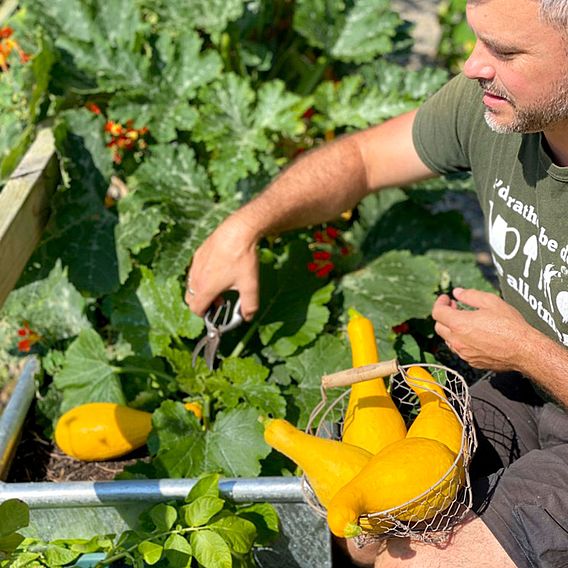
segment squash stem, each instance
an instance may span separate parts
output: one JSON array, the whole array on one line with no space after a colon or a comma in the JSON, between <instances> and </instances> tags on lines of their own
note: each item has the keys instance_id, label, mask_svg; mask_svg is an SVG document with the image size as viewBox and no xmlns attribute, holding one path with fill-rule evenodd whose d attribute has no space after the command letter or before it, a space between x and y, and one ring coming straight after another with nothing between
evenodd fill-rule
<instances>
[{"instance_id":1,"label":"squash stem","mask_svg":"<svg viewBox=\"0 0 568 568\"><path fill-rule=\"evenodd\" d=\"M242 352L254 334L257 330L259 326L260 318L253 322L250 326L245 334L239 342L235 347L229 357L239 357Z\"/></svg>"}]
</instances>

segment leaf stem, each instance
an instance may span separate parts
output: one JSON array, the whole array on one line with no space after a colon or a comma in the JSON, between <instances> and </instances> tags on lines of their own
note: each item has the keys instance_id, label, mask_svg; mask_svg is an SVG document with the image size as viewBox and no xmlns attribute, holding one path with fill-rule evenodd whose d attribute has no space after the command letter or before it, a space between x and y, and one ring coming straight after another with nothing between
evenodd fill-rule
<instances>
[{"instance_id":1,"label":"leaf stem","mask_svg":"<svg viewBox=\"0 0 568 568\"><path fill-rule=\"evenodd\" d=\"M150 368L139 367L129 366L124 367L115 367L116 372L119 374L124 374L128 373L137 374L143 374L147 375L152 374L171 381L175 378L167 373Z\"/></svg>"},{"instance_id":2,"label":"leaf stem","mask_svg":"<svg viewBox=\"0 0 568 568\"><path fill-rule=\"evenodd\" d=\"M260 318L257 318L249 327L247 331L243 337L234 348L229 357L239 357L242 352L254 334L257 330L260 324Z\"/></svg>"}]
</instances>

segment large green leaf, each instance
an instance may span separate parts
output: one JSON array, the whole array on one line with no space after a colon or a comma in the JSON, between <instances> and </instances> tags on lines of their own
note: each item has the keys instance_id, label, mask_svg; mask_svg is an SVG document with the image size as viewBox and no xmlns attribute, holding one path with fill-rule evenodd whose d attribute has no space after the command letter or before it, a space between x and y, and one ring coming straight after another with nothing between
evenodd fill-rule
<instances>
[{"instance_id":1,"label":"large green leaf","mask_svg":"<svg viewBox=\"0 0 568 568\"><path fill-rule=\"evenodd\" d=\"M47 342L51 342L72 337L79 334L82 329L91 328L91 324L85 315L86 301L68 280L66 271L58 260L46 279L36 281L12 291L0 312L1 318L14 322L19 325L24 321L28 321L31 329L40 333Z\"/></svg>"},{"instance_id":2,"label":"large green leaf","mask_svg":"<svg viewBox=\"0 0 568 568\"><path fill-rule=\"evenodd\" d=\"M325 131L343 127L364 128L370 125L378 123L416 107L417 103L410 100L404 100L394 94L384 94L376 87L365 87L363 79L360 75L351 75L343 79L338 85L332 82L324 82L319 85L314 94L314 107L320 112L314 119L315 124Z\"/></svg>"},{"instance_id":3,"label":"large green leaf","mask_svg":"<svg viewBox=\"0 0 568 568\"><path fill-rule=\"evenodd\" d=\"M204 432L193 414L187 412L182 404L165 401L154 414L155 462L163 474L172 477L195 477L205 472L219 471L228 476L256 477L260 472L260 460L267 456L270 450L263 439L263 427L258 421L258 412L251 408L238 408L219 413L211 429Z\"/></svg>"},{"instance_id":4,"label":"large green leaf","mask_svg":"<svg viewBox=\"0 0 568 568\"><path fill-rule=\"evenodd\" d=\"M393 50L393 40L403 20L392 10L390 0L355 0L349 3L342 0L297 0L294 18L294 29L308 40L311 45L322 49L334 58L344 61L365 62Z\"/></svg>"},{"instance_id":5,"label":"large green leaf","mask_svg":"<svg viewBox=\"0 0 568 568\"><path fill-rule=\"evenodd\" d=\"M69 187L56 193L52 201L52 214L43 239L27 267L24 282L46 276L58 257L68 269L70 281L81 291L87 291L95 295L105 294L117 289L119 285L118 264L114 231L117 223L117 216L104 207L104 199L112 170L112 161L104 142L103 129L104 121L99 117L82 109L64 113L55 131L58 148L63 156L63 162L70 178Z\"/></svg>"},{"instance_id":6,"label":"large green leaf","mask_svg":"<svg viewBox=\"0 0 568 568\"><path fill-rule=\"evenodd\" d=\"M150 60L140 48L139 41L144 25L134 0L38 0L29 4L29 11L49 34L58 48L64 52L67 60L80 70L94 78L102 87L111 91L125 87L143 89L151 76L149 72ZM65 73L65 67L59 71Z\"/></svg>"},{"instance_id":7,"label":"large green leaf","mask_svg":"<svg viewBox=\"0 0 568 568\"><path fill-rule=\"evenodd\" d=\"M462 251L438 250L431 250L425 255L429 258L435 261L439 266L442 276L442 286L451 284L452 287L474 288L483 291L497 293L497 291L492 283L484 274L476 262L476 257L475 253Z\"/></svg>"},{"instance_id":8,"label":"large green leaf","mask_svg":"<svg viewBox=\"0 0 568 568\"><path fill-rule=\"evenodd\" d=\"M204 31L210 34L216 43L219 39L220 33L224 31L228 23L237 19L243 14L244 5L251 0L165 0L149 1L143 2L150 8L158 13L162 22L182 29L193 28Z\"/></svg>"},{"instance_id":9,"label":"large green leaf","mask_svg":"<svg viewBox=\"0 0 568 568\"><path fill-rule=\"evenodd\" d=\"M271 132L286 134L302 132L306 127L300 118L308 103L295 95L285 92L283 85L278 81L264 84L260 91L256 94L249 80L230 73L200 92L201 108L201 120L196 124L194 132L195 139L203 142L211 153L209 169L219 193L223 196L232 194L237 182L248 175L258 173L260 166L260 155L269 153L275 148L270 136Z\"/></svg>"},{"instance_id":10,"label":"large green leaf","mask_svg":"<svg viewBox=\"0 0 568 568\"><path fill-rule=\"evenodd\" d=\"M312 413L321 400L324 395L329 406L345 389L329 389L323 395L321 385L321 376L352 367L351 366L351 355L347 339L337 337L327 334L322 334L313 346L292 357L288 358L285 364L286 370L297 382L286 390L299 414L295 421L299 428L305 428ZM319 422L321 413L314 422L315 427ZM340 418L336 413L327 417L329 421L333 416Z\"/></svg>"},{"instance_id":11,"label":"large green leaf","mask_svg":"<svg viewBox=\"0 0 568 568\"><path fill-rule=\"evenodd\" d=\"M145 356L158 355L165 351L172 341L178 341L182 338L195 338L200 334L203 327L203 321L192 313L183 302L180 284L175 277L164 281L157 280L151 270L141 266L141 280L132 280L132 284L124 288L112 298L112 322L124 335L125 339L130 342L136 352Z\"/></svg>"},{"instance_id":12,"label":"large green leaf","mask_svg":"<svg viewBox=\"0 0 568 568\"><path fill-rule=\"evenodd\" d=\"M367 258L374 258L387 251L396 249L403 250L408 250L416 254L422 254L431 249L448 249L465 251L470 249L470 230L461 213L457 211L452 211L437 213L431 213L423 207L407 200L395 203L384 213L376 223L369 228L361 245L361 249Z\"/></svg>"},{"instance_id":13,"label":"large green leaf","mask_svg":"<svg viewBox=\"0 0 568 568\"><path fill-rule=\"evenodd\" d=\"M241 359L232 357L224 360L221 367L214 376L209 378L207 382L207 387L214 396L219 399L218 406L222 408L234 408L243 402L255 408L264 415L271 415L275 417L284 417L286 410L286 402L277 385L266 382L269 373L268 369L252 358Z\"/></svg>"},{"instance_id":14,"label":"large green leaf","mask_svg":"<svg viewBox=\"0 0 568 568\"><path fill-rule=\"evenodd\" d=\"M413 256L407 251L392 251L384 254L361 270L347 275L341 280L340 289L344 293L345 307L353 307L372 321L376 332L381 358L386 359L394 356L392 346L388 340L392 327L411 318L423 318L430 314L440 280L439 270L435 262L423 256Z\"/></svg>"},{"instance_id":15,"label":"large green leaf","mask_svg":"<svg viewBox=\"0 0 568 568\"><path fill-rule=\"evenodd\" d=\"M203 568L231 568L233 564L230 549L228 545L219 534L210 530L199 530L201 531L192 532L190 540L192 550L195 558Z\"/></svg>"},{"instance_id":16,"label":"large green leaf","mask_svg":"<svg viewBox=\"0 0 568 568\"><path fill-rule=\"evenodd\" d=\"M95 330L83 330L75 341L71 344L66 353L63 367L54 378L54 385L64 393L60 411L64 412L75 406L88 402L114 402L125 405L125 401L118 374L120 369L112 365L108 359L103 341Z\"/></svg>"},{"instance_id":17,"label":"large green leaf","mask_svg":"<svg viewBox=\"0 0 568 568\"><path fill-rule=\"evenodd\" d=\"M275 267L272 263L261 265L261 293L258 319L260 339L265 347L265 353L273 357L285 358L296 352L299 348L311 343L322 331L329 318L329 310L325 305L330 301L334 287L333 282L323 286L321 280L308 270L307 266L311 259L310 251L304 242L294 241L289 245L288 256L282 266Z\"/></svg>"}]
</instances>

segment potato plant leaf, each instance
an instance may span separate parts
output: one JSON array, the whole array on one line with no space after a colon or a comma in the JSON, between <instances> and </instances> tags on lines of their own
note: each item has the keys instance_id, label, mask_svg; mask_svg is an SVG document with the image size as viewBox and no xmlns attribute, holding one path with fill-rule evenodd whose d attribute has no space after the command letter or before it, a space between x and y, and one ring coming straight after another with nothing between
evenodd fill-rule
<instances>
[{"instance_id":1,"label":"potato plant leaf","mask_svg":"<svg viewBox=\"0 0 568 568\"><path fill-rule=\"evenodd\" d=\"M212 530L205 529L191 533L190 542L192 549L195 558L203 568L232 568L232 563L231 552L229 546L221 536Z\"/></svg>"}]
</instances>

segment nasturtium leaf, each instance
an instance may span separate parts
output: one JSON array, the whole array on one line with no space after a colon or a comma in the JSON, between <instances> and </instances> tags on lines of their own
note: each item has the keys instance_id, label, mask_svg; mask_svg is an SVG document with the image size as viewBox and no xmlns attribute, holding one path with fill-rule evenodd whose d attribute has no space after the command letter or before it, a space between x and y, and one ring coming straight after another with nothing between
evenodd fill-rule
<instances>
[{"instance_id":1,"label":"nasturtium leaf","mask_svg":"<svg viewBox=\"0 0 568 568\"><path fill-rule=\"evenodd\" d=\"M61 408L63 412L78 405L88 402L114 402L125 405L125 400L118 374L119 368L111 364L107 357L103 340L96 331L89 329L82 331L69 347L66 353L63 367L54 378L54 385L64 393Z\"/></svg>"},{"instance_id":2,"label":"nasturtium leaf","mask_svg":"<svg viewBox=\"0 0 568 568\"><path fill-rule=\"evenodd\" d=\"M12 291L0 311L0 318L15 322L20 326L23 321L27 321L31 329L39 333L46 342L51 342L68 338L78 335L81 330L90 328L91 324L85 315L86 301L68 280L67 269L62 268L61 262L58 260L49 274L45 279L35 281Z\"/></svg>"},{"instance_id":3,"label":"nasturtium leaf","mask_svg":"<svg viewBox=\"0 0 568 568\"><path fill-rule=\"evenodd\" d=\"M27 527L29 523L29 508L24 502L18 499L8 499L0 504L0 537L5 537L10 535L20 529Z\"/></svg>"},{"instance_id":4,"label":"nasturtium leaf","mask_svg":"<svg viewBox=\"0 0 568 568\"><path fill-rule=\"evenodd\" d=\"M190 541L193 553L195 558L203 568L231 568L232 562L230 548L220 535L210 530L205 529L191 533Z\"/></svg>"},{"instance_id":5,"label":"nasturtium leaf","mask_svg":"<svg viewBox=\"0 0 568 568\"><path fill-rule=\"evenodd\" d=\"M431 312L439 282L439 271L437 265L431 260L423 256L413 256L407 251L391 251L384 254L363 269L345 276L340 283L340 289L343 293L345 307L353 307L373 322L378 342L381 359L387 359L394 356L391 343L388 339L391 333L391 328L411 318L428 317Z\"/></svg>"},{"instance_id":6,"label":"nasturtium leaf","mask_svg":"<svg viewBox=\"0 0 568 568\"><path fill-rule=\"evenodd\" d=\"M159 503L152 508L149 513L150 517L156 528L160 531L169 531L177 520L177 512L175 507L163 503Z\"/></svg>"},{"instance_id":7,"label":"nasturtium leaf","mask_svg":"<svg viewBox=\"0 0 568 568\"><path fill-rule=\"evenodd\" d=\"M165 557L166 557L171 566L175 566L177 568L190 568L192 557L192 549L190 544L184 537L176 533L174 533L169 535L164 544Z\"/></svg>"},{"instance_id":8,"label":"nasturtium leaf","mask_svg":"<svg viewBox=\"0 0 568 568\"><path fill-rule=\"evenodd\" d=\"M286 360L287 370L296 382L286 390L294 405L300 411L295 424L302 429L306 427L313 410L322 401L321 376L352 367L351 352L347 337L340 338L327 334L322 334L312 346L304 350L300 354L292 356ZM346 390L346 389L327 389L326 396L329 405ZM332 420L332 415L327 418ZM318 420L313 425L317 426Z\"/></svg>"},{"instance_id":9,"label":"nasturtium leaf","mask_svg":"<svg viewBox=\"0 0 568 568\"><path fill-rule=\"evenodd\" d=\"M209 497L219 497L219 482L220 476L216 473L208 473L202 477L194 484L186 498L185 501L189 503L198 498L206 496Z\"/></svg>"},{"instance_id":10,"label":"nasturtium leaf","mask_svg":"<svg viewBox=\"0 0 568 568\"><path fill-rule=\"evenodd\" d=\"M254 524L244 518L234 515L229 515L218 519L208 525L208 528L219 534L225 541L230 546L231 550L239 554L245 554L250 551L254 543L256 536L256 528Z\"/></svg>"},{"instance_id":11,"label":"nasturtium leaf","mask_svg":"<svg viewBox=\"0 0 568 568\"><path fill-rule=\"evenodd\" d=\"M207 524L209 520L223 509L224 505L224 500L218 497L210 496L200 496L189 503L181 507L180 514L185 523L188 527L198 527Z\"/></svg>"},{"instance_id":12,"label":"nasturtium leaf","mask_svg":"<svg viewBox=\"0 0 568 568\"><path fill-rule=\"evenodd\" d=\"M149 565L153 565L157 563L161 558L163 553L163 546L154 542L149 540L145 540L138 545L137 549L143 557L145 563Z\"/></svg>"}]
</instances>

